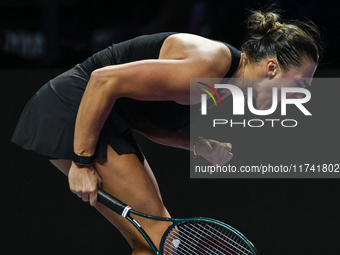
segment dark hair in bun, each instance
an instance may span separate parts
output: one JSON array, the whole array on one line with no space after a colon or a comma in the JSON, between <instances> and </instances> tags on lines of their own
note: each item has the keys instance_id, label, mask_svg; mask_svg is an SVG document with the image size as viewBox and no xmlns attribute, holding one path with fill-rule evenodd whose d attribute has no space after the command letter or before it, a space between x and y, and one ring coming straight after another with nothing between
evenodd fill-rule
<instances>
[{"instance_id":1,"label":"dark hair in bun","mask_svg":"<svg viewBox=\"0 0 340 255\"><path fill-rule=\"evenodd\" d=\"M250 33L254 34L263 35L267 34L267 32L271 30L275 27L280 26L280 25L279 21L280 17L277 13L271 12L263 13L259 11L254 11L249 17L247 21L248 28Z\"/></svg>"},{"instance_id":2,"label":"dark hair in bun","mask_svg":"<svg viewBox=\"0 0 340 255\"><path fill-rule=\"evenodd\" d=\"M312 21L304 22L295 20L291 20L281 23L280 16L276 11L253 11L247 21L248 32L246 39L242 45L242 49L246 54L250 62L258 62L268 57L275 57L283 69L287 70L291 67L295 67L300 66L303 58L307 57L311 59L317 64L319 63L322 50L320 35L319 31L316 25Z\"/></svg>"}]
</instances>

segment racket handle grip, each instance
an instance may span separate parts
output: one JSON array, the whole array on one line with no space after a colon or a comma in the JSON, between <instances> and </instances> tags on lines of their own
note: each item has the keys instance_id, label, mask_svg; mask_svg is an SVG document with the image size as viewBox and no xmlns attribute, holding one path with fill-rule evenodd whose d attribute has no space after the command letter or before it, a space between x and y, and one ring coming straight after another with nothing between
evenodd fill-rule
<instances>
[{"instance_id":1,"label":"racket handle grip","mask_svg":"<svg viewBox=\"0 0 340 255\"><path fill-rule=\"evenodd\" d=\"M124 217L125 217L126 213L126 209L131 208L119 200L108 193L101 189L98 189L98 195L97 200L102 204L115 212L120 215ZM123 214L124 211L124 216Z\"/></svg>"}]
</instances>

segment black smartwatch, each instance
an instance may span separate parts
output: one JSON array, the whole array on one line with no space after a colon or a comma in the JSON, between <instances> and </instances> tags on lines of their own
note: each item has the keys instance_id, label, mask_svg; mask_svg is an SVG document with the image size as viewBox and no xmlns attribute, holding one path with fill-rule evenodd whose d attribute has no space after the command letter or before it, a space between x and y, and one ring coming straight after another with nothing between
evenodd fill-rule
<instances>
[{"instance_id":1,"label":"black smartwatch","mask_svg":"<svg viewBox=\"0 0 340 255\"><path fill-rule=\"evenodd\" d=\"M77 164L82 165L91 165L93 162L94 157L93 155L91 156L82 156L78 155L75 153L73 153L72 161Z\"/></svg>"}]
</instances>

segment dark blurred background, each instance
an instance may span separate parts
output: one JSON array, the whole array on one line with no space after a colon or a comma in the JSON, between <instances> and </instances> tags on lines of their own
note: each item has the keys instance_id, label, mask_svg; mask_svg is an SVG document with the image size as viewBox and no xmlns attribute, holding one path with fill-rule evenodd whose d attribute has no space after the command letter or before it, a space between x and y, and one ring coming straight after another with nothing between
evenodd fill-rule
<instances>
[{"instance_id":1,"label":"dark blurred background","mask_svg":"<svg viewBox=\"0 0 340 255\"><path fill-rule=\"evenodd\" d=\"M130 249L117 230L92 208L82 202L68 190L67 179L42 156L22 150L9 141L23 108L29 99L44 83L97 51L110 45L139 35L165 31L173 31L194 33L210 38L225 41L239 48L244 37L247 9L256 9L274 2L270 1L169 0L165 1L147 0L104 1L56 0L0 0L0 82L2 90L1 111L1 127L2 139L0 183L1 191L0 254L130 254ZM339 255L339 212L339 180L311 179L296 180L292 179L244 179L240 180L222 179L189 179L189 153L178 149L168 148L152 143L137 135L139 141L162 189L164 200L173 217L206 216L222 220L237 228L254 242L261 254L314 254ZM315 74L320 77L337 77L340 69L339 52L339 1L299 0L275 1L283 11L283 17L288 19L307 17L319 26L326 45L323 61ZM320 128L314 137L321 140L326 134L328 138L321 143L309 143L320 149L319 156L337 150L339 121L334 107L339 106L335 88L334 93L317 91L322 95L318 104L319 114L330 120L327 134ZM243 155L244 149L241 145L246 142L244 137L231 137L235 147L235 155ZM258 152L258 142L264 134L259 134L252 147L247 147L250 155L265 155L265 151ZM333 108L332 113L322 111L322 102ZM334 161L321 163L339 163L334 156ZM267 152L274 153L272 148L267 148Z\"/></svg>"},{"instance_id":2,"label":"dark blurred background","mask_svg":"<svg viewBox=\"0 0 340 255\"><path fill-rule=\"evenodd\" d=\"M245 27L244 21L246 17L247 9L257 9L275 2L284 10L283 16L288 19L305 17L315 22L319 27L325 39L326 47L324 62L328 67L339 66L340 62L338 58L340 50L337 44L339 34L338 1L302 0L297 2L292 0L282 1L258 1L242 0L236 1L214 0L209 1L201 0L169 0L163 1L147 0L106 1L102 0L92 1L68 0L1 0L0 5L0 40L1 68L67 68L73 66L77 62L82 61L91 54L110 45L139 35L165 31L173 31L194 33L207 37L228 42L239 47L244 37Z\"/></svg>"}]
</instances>

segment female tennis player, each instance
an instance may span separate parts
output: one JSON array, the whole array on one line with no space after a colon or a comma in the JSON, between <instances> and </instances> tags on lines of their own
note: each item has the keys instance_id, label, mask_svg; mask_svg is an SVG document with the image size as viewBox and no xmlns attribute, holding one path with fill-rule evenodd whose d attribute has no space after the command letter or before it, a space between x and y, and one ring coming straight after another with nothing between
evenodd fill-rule
<instances>
[{"instance_id":1,"label":"female tennis player","mask_svg":"<svg viewBox=\"0 0 340 255\"><path fill-rule=\"evenodd\" d=\"M258 109L267 109L272 103L272 90L274 78L291 78L302 79L309 83L313 76L319 61L318 29L313 25L306 25L292 21L281 23L276 13L256 11L250 16L248 22L248 36L240 51L228 44L204 38L196 35L179 33L165 33L143 36L111 46L95 54L82 63L48 82L34 95L25 108L13 136L12 141L22 147L47 156L55 166L68 176L71 191L98 209L121 232L133 249L132 254L152 254L151 249L134 227L124 219L102 205L96 202L98 185L135 209L146 214L169 217L169 214L163 203L157 182L141 150L131 134L132 127L156 142L189 150L193 150L190 138L177 130L189 124L190 100L200 102L201 91L193 91L190 97L190 78L221 78L225 77L240 78L261 78L261 83L234 83L245 92L247 88L252 86ZM233 157L230 144L207 139L199 139L195 146L195 151L213 164L223 165ZM169 223L150 221L141 218L137 220L150 235L155 244L159 243L161 236ZM305 82L301 82L284 86L305 86Z\"/></svg>"}]
</instances>

